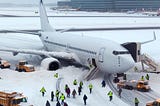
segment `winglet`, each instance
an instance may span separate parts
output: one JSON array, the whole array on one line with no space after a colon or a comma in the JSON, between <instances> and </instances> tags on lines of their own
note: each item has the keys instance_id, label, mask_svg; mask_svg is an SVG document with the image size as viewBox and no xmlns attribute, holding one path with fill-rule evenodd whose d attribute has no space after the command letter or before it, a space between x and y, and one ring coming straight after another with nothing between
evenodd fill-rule
<instances>
[{"instance_id":1,"label":"winglet","mask_svg":"<svg viewBox=\"0 0 160 106\"><path fill-rule=\"evenodd\" d=\"M154 39L143 42L140 43L143 44L144 44L152 42L156 40L156 35L154 30L153 34L153 38Z\"/></svg>"},{"instance_id":2,"label":"winglet","mask_svg":"<svg viewBox=\"0 0 160 106\"><path fill-rule=\"evenodd\" d=\"M40 16L41 26L41 30L44 31L54 31L50 24L49 23L47 15L46 10L43 4L43 2L44 1L40 0L39 10L40 12Z\"/></svg>"}]
</instances>

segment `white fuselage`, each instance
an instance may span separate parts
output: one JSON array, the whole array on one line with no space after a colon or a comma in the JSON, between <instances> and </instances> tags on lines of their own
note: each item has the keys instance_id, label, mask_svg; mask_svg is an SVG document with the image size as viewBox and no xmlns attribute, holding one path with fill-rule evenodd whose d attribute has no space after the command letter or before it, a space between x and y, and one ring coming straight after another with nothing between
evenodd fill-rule
<instances>
[{"instance_id":1,"label":"white fuselage","mask_svg":"<svg viewBox=\"0 0 160 106\"><path fill-rule=\"evenodd\" d=\"M88 66L88 60L91 59L91 60L94 59L98 68L102 71L104 71L108 73L119 73L124 72L128 70L134 66L134 61L133 59L127 50L123 47L121 45L109 40L91 37L87 36L79 35L74 35L65 33L55 32L42 32L40 37L45 47L48 51L56 51L73 53L77 56L79 61L78 62L84 65ZM123 53L117 54L116 55L113 53L114 51L125 52L123 55Z\"/></svg>"}]
</instances>

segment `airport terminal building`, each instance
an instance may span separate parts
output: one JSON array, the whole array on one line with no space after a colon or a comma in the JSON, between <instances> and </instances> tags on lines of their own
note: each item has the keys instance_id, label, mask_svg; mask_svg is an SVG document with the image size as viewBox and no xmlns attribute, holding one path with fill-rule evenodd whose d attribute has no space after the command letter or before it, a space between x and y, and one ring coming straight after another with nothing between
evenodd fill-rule
<instances>
[{"instance_id":1,"label":"airport terminal building","mask_svg":"<svg viewBox=\"0 0 160 106\"><path fill-rule=\"evenodd\" d=\"M58 2L58 6L62 6L66 3L67 4L73 8L87 11L122 11L139 10L143 10L141 9L150 10L158 10L160 7L160 0L73 0L65 2L62 1Z\"/></svg>"}]
</instances>

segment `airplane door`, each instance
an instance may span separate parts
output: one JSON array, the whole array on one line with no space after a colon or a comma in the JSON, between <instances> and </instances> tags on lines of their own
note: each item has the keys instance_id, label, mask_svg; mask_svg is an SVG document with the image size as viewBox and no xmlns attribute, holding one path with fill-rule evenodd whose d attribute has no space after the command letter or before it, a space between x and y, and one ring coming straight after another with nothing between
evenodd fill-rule
<instances>
[{"instance_id":1,"label":"airplane door","mask_svg":"<svg viewBox=\"0 0 160 106\"><path fill-rule=\"evenodd\" d=\"M101 48L99 51L98 60L99 62L103 62L104 60L104 54L105 48Z\"/></svg>"}]
</instances>

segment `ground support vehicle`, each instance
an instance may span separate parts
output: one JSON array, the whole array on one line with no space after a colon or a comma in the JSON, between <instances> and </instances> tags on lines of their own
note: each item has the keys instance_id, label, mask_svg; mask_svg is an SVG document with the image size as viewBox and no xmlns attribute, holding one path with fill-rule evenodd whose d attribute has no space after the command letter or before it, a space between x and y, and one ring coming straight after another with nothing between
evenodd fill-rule
<instances>
[{"instance_id":1,"label":"ground support vehicle","mask_svg":"<svg viewBox=\"0 0 160 106\"><path fill-rule=\"evenodd\" d=\"M145 105L148 106L160 106L160 98L159 98L154 101L149 102Z\"/></svg>"},{"instance_id":2,"label":"ground support vehicle","mask_svg":"<svg viewBox=\"0 0 160 106\"><path fill-rule=\"evenodd\" d=\"M118 73L114 75L113 83L114 81L114 83L118 83L120 80L121 79L126 80L126 74L122 73Z\"/></svg>"},{"instance_id":3,"label":"ground support vehicle","mask_svg":"<svg viewBox=\"0 0 160 106\"><path fill-rule=\"evenodd\" d=\"M1 59L0 62L0 67L1 69L6 68L10 68L11 65L8 61L4 60Z\"/></svg>"},{"instance_id":4,"label":"ground support vehicle","mask_svg":"<svg viewBox=\"0 0 160 106\"><path fill-rule=\"evenodd\" d=\"M21 60L23 61L18 61L20 62L16 65L16 69L14 70L21 72L31 72L35 71L34 66L29 64L28 63L26 60Z\"/></svg>"},{"instance_id":5,"label":"ground support vehicle","mask_svg":"<svg viewBox=\"0 0 160 106\"><path fill-rule=\"evenodd\" d=\"M143 91L146 92L150 90L150 86L148 85L148 81L137 80L139 81L133 80L128 81L124 80L121 80L121 82L120 80L118 84L117 82L117 87L119 88L123 88L131 90L135 89L139 91Z\"/></svg>"},{"instance_id":6,"label":"ground support vehicle","mask_svg":"<svg viewBox=\"0 0 160 106\"><path fill-rule=\"evenodd\" d=\"M27 102L27 97L25 96L21 93L14 92L0 91L0 106L21 106L20 103L23 102Z\"/></svg>"}]
</instances>

